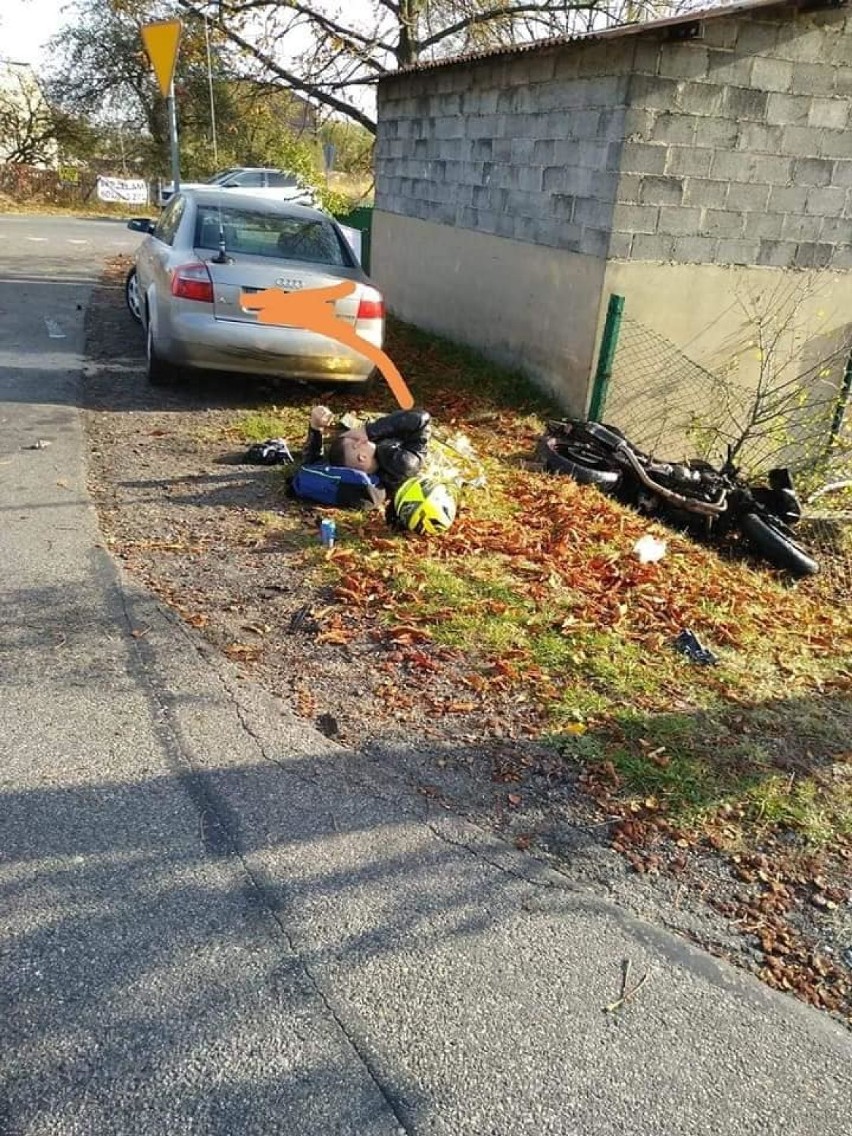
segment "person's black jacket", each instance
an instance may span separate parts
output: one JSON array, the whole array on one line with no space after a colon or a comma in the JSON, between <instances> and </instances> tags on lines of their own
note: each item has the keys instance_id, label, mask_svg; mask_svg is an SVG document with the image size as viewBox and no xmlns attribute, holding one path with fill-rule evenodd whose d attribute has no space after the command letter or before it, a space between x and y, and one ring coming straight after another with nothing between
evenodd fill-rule
<instances>
[{"instance_id":1,"label":"person's black jacket","mask_svg":"<svg viewBox=\"0 0 852 1136\"><path fill-rule=\"evenodd\" d=\"M414 409L407 411L397 411L366 425L367 437L376 444L376 458L379 468L379 475L385 489L391 494L407 479L419 473L426 459L431 427L431 416L427 411Z\"/></svg>"},{"instance_id":2,"label":"person's black jacket","mask_svg":"<svg viewBox=\"0 0 852 1136\"><path fill-rule=\"evenodd\" d=\"M391 413L367 424L366 431L369 440L375 443L379 480L390 497L404 481L420 472L426 457L430 431L431 416L426 410L413 410ZM316 462L322 459L323 434L320 430L309 428L308 440L305 450L304 462Z\"/></svg>"}]
</instances>

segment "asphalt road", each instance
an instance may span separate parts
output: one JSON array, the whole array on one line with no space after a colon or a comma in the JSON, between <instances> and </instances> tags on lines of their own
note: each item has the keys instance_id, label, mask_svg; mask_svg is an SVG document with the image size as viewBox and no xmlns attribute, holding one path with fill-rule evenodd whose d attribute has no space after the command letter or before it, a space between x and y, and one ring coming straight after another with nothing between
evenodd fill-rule
<instances>
[{"instance_id":1,"label":"asphalt road","mask_svg":"<svg viewBox=\"0 0 852 1136\"><path fill-rule=\"evenodd\" d=\"M0 217L0 998L0 1135L5 1136L209 1136L381 1136L401 1132L442 1136L717 1136L847 1136L852 1108L852 1037L837 1024L591 894L575 889L527 856L438 809L310 730L282 704L258 691L122 574L104 550L85 487L84 442L77 407L84 307L99 258L134 245L136 238L115 224ZM603 1011L618 996L624 959L643 988L615 1014Z\"/></svg>"}]
</instances>

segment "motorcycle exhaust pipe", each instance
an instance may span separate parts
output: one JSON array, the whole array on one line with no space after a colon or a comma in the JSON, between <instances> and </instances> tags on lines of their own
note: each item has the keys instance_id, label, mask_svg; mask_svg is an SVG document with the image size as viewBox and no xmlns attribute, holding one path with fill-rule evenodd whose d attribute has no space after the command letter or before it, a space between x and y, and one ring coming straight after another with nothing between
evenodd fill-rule
<instances>
[{"instance_id":1,"label":"motorcycle exhaust pipe","mask_svg":"<svg viewBox=\"0 0 852 1136\"><path fill-rule=\"evenodd\" d=\"M724 488L716 502L708 502L698 501L692 498L688 498L654 482L628 446L621 442L618 448L627 459L643 484L650 490L672 504L687 511L693 512L701 515L713 517L719 516L727 510L727 499L728 491Z\"/></svg>"}]
</instances>

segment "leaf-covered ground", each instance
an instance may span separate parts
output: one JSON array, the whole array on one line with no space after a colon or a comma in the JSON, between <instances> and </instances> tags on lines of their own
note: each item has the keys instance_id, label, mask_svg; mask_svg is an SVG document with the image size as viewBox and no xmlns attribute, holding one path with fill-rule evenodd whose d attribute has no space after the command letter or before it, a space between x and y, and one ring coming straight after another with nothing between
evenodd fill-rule
<instances>
[{"instance_id":1,"label":"leaf-covered ground","mask_svg":"<svg viewBox=\"0 0 852 1136\"><path fill-rule=\"evenodd\" d=\"M521 379L408 327L391 325L388 350L445 437L463 430L484 462L489 484L465 494L455 527L440 540L394 534L378 514L337 513L338 544L330 555L317 544L318 511L285 498L282 472L238 464L248 442L277 435L300 444L312 401L374 415L393 408L381 386L365 396L280 387L269 392L231 380L205 379L164 395L147 389L141 376L141 340L122 311L120 292L105 290L90 312L90 349L96 361L88 380L93 489L115 554L218 647L333 737L369 753L432 797L477 815L522 846L576 872L578 841L617 852L649 905L657 895L662 918L761 974L766 981L848 1018L852 1015L852 648L845 561L822 578L794 585L736 549L710 550L656 526L598 493L536 470L533 447L549 408ZM718 667L695 667L672 650L672 639L689 627L720 657ZM631 550L647 531L668 541L664 560L642 565Z\"/></svg>"}]
</instances>

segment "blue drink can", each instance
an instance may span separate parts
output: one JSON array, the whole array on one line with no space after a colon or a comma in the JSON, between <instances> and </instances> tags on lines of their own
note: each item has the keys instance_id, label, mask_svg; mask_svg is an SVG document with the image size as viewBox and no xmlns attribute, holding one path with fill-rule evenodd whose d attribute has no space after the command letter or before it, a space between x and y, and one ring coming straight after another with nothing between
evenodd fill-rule
<instances>
[{"instance_id":1,"label":"blue drink can","mask_svg":"<svg viewBox=\"0 0 852 1136\"><path fill-rule=\"evenodd\" d=\"M336 521L329 519L322 519L320 526L320 537L322 545L331 549L334 545L336 536Z\"/></svg>"}]
</instances>

